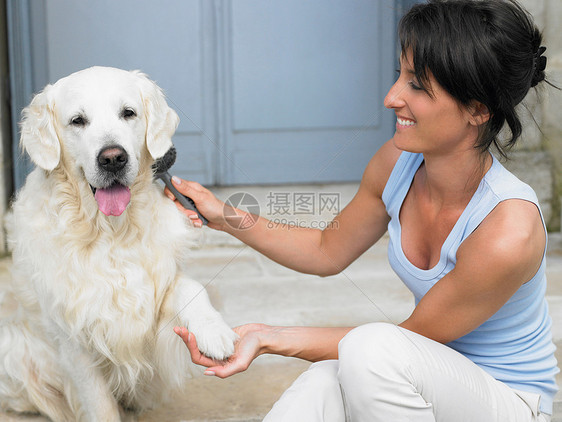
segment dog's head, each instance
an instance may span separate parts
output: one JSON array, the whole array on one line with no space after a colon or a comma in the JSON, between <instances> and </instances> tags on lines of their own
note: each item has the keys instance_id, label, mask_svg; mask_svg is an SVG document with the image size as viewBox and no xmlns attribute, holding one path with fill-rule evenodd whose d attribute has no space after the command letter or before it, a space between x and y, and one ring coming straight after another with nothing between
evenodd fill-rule
<instances>
[{"instance_id":1,"label":"dog's head","mask_svg":"<svg viewBox=\"0 0 562 422\"><path fill-rule=\"evenodd\" d=\"M100 210L107 215L120 215L128 205L130 198L130 187L138 174L143 152L147 150L153 160L162 157L172 145L171 139L179 121L177 114L168 106L161 90L143 74L137 71L130 72L114 68L94 67L73 74L50 85L34 97L30 105L24 109L21 127L21 144L36 165L50 172L62 165L69 166L83 176L92 189Z\"/></svg>"}]
</instances>

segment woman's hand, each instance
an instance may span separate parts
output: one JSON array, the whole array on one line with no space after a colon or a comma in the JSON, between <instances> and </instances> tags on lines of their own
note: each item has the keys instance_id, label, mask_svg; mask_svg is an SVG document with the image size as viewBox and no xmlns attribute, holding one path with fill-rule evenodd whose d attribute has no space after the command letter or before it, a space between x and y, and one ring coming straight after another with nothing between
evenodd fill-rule
<instances>
[{"instance_id":1,"label":"woman's hand","mask_svg":"<svg viewBox=\"0 0 562 422\"><path fill-rule=\"evenodd\" d=\"M204 217L207 218L209 227L220 230L224 222L224 203L216 198L210 191L198 183L183 180L174 176L171 181L178 191L193 200L197 208ZM186 209L177 200L172 192L167 187L164 191L167 196L174 201L179 210L189 218L196 227L202 227L202 222L195 211Z\"/></svg>"},{"instance_id":2,"label":"woman's hand","mask_svg":"<svg viewBox=\"0 0 562 422\"><path fill-rule=\"evenodd\" d=\"M216 361L209 358L201 353L198 348L195 336L183 327L175 327L174 330L182 339L186 345L191 355L192 362L207 367L204 375L216 376L221 378L225 378L240 372L245 371L256 357L263 353L260 335L270 327L262 324L248 324L237 327L233 329L240 337L235 346L235 350L232 356L229 357L226 362Z\"/></svg>"}]
</instances>

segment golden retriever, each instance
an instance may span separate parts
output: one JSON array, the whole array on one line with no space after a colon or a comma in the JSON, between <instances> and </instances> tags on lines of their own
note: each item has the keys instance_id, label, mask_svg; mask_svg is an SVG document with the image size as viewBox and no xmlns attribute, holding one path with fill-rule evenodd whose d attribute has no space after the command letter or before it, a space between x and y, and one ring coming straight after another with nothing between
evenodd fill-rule
<instances>
[{"instance_id":1,"label":"golden retriever","mask_svg":"<svg viewBox=\"0 0 562 422\"><path fill-rule=\"evenodd\" d=\"M101 67L94 67L73 74L45 88L23 112L21 144L36 166L17 195L7 222L9 243L13 256L12 294L18 305L16 314L0 323L0 408L21 412L40 412L55 421L119 421L122 408L147 409L167 397L172 389L178 389L194 369L184 344L173 332L174 325L185 325L196 335L201 351L215 359L225 359L233 352L236 335L212 306L203 287L188 277L189 269L185 263L194 229L153 180L152 164L172 146L171 138L179 121L177 114L168 106L161 90L141 72Z\"/></svg>"}]
</instances>

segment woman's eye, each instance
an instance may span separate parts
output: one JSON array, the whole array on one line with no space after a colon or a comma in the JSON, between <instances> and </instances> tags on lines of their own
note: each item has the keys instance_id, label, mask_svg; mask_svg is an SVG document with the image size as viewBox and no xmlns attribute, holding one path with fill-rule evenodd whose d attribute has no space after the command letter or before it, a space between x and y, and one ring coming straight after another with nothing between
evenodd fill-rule
<instances>
[{"instance_id":1,"label":"woman's eye","mask_svg":"<svg viewBox=\"0 0 562 422\"><path fill-rule=\"evenodd\" d=\"M125 108L122 112L122 117L126 119L128 119L136 116L136 112L133 109L129 108Z\"/></svg>"},{"instance_id":2,"label":"woman's eye","mask_svg":"<svg viewBox=\"0 0 562 422\"><path fill-rule=\"evenodd\" d=\"M417 90L423 90L423 88L421 88L421 86L413 81L410 81L409 84L410 85L412 89Z\"/></svg>"},{"instance_id":3,"label":"woman's eye","mask_svg":"<svg viewBox=\"0 0 562 422\"><path fill-rule=\"evenodd\" d=\"M86 125L86 119L82 116L77 116L73 118L72 118L70 123L74 126L82 127Z\"/></svg>"}]
</instances>

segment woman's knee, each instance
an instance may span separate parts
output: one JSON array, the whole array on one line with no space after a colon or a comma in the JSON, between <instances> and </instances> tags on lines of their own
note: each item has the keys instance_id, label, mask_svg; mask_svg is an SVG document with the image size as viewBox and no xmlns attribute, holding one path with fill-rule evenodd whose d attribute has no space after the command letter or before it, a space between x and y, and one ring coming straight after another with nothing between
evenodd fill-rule
<instances>
[{"instance_id":1,"label":"woman's knee","mask_svg":"<svg viewBox=\"0 0 562 422\"><path fill-rule=\"evenodd\" d=\"M339 364L338 379L351 414L356 415L357 410L372 406L382 397L387 397L390 391L396 390L397 386L410 384L410 370L415 358L405 334L402 329L394 325L386 323L375 323L361 326L351 331L339 342Z\"/></svg>"},{"instance_id":2,"label":"woman's knee","mask_svg":"<svg viewBox=\"0 0 562 422\"><path fill-rule=\"evenodd\" d=\"M338 349L340 363L343 360L360 361L366 358L374 358L375 354L378 359L383 358L387 355L393 356L396 349L400 349L405 337L400 328L392 324L386 323L372 323L360 326L352 330L340 341Z\"/></svg>"},{"instance_id":3,"label":"woman's knee","mask_svg":"<svg viewBox=\"0 0 562 422\"><path fill-rule=\"evenodd\" d=\"M351 331L340 341L338 350L340 366L339 374L341 383L341 375L346 374L353 378L365 376L369 373L371 374L402 369L409 359L409 348L407 344L407 338L400 328L392 324L386 323L371 323L356 328Z\"/></svg>"}]
</instances>

